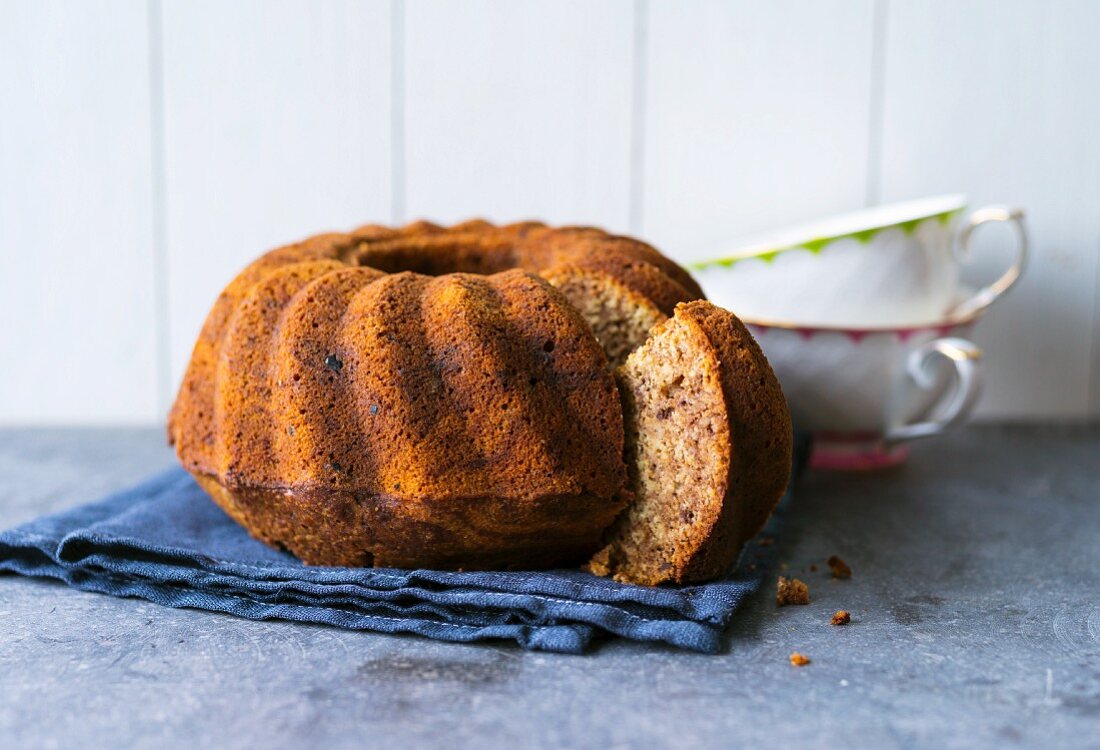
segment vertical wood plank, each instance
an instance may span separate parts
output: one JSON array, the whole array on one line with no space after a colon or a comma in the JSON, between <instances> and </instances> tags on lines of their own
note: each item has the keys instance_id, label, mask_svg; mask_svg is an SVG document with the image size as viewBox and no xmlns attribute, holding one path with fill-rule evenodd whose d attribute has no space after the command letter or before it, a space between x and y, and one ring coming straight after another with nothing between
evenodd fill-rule
<instances>
[{"instance_id":1,"label":"vertical wood plank","mask_svg":"<svg viewBox=\"0 0 1100 750\"><path fill-rule=\"evenodd\" d=\"M872 0L762 3L710 0L692 3L652 2L650 8L643 230L645 236L673 255L691 254L731 238L862 206L865 198L874 7Z\"/></svg>"},{"instance_id":2,"label":"vertical wood plank","mask_svg":"<svg viewBox=\"0 0 1100 750\"><path fill-rule=\"evenodd\" d=\"M974 207L993 202L1019 204L1027 209L1033 238L1033 260L1023 280L976 329L976 341L986 349L987 386L981 414L998 417L1081 416L1089 407L1089 372L1099 336L1094 324L1100 219L1100 51L1094 36L1100 25L1100 5L1086 1L1047 3L1036 0L944 2L893 2L888 23L882 173L883 199L895 200L942 192L967 192ZM1003 243L990 231L979 243L973 277L992 278L1007 261L994 247Z\"/></svg>"},{"instance_id":3,"label":"vertical wood plank","mask_svg":"<svg viewBox=\"0 0 1100 750\"><path fill-rule=\"evenodd\" d=\"M418 0L405 6L405 155L408 217L423 216L447 222L478 215L501 221L535 217L558 223L595 223L625 231L629 218L630 131L633 22L632 5L628 0L594 3L580 1L462 2Z\"/></svg>"},{"instance_id":4,"label":"vertical wood plank","mask_svg":"<svg viewBox=\"0 0 1100 750\"><path fill-rule=\"evenodd\" d=\"M1093 320L1090 344L1092 356L1090 379L1090 389L1091 393L1089 415L1100 415L1100 262L1096 262L1097 269L1093 297ZM1098 241L1096 251L1100 257L1100 241Z\"/></svg>"},{"instance_id":5,"label":"vertical wood plank","mask_svg":"<svg viewBox=\"0 0 1100 750\"><path fill-rule=\"evenodd\" d=\"M150 89L148 20L144 3L120 2L89 4L54 2L0 2L0 82L4 113L0 120L0 330L0 423L45 423L144 422L158 418L153 269L149 99Z\"/></svg>"},{"instance_id":6,"label":"vertical wood plank","mask_svg":"<svg viewBox=\"0 0 1100 750\"><path fill-rule=\"evenodd\" d=\"M169 1L164 10L166 233L170 279L170 321L173 383L178 383L203 319L220 290L242 266L267 249L322 231L348 228L367 221L388 221L391 213L390 8L389 0L309 2L305 0L220 2Z\"/></svg>"}]
</instances>

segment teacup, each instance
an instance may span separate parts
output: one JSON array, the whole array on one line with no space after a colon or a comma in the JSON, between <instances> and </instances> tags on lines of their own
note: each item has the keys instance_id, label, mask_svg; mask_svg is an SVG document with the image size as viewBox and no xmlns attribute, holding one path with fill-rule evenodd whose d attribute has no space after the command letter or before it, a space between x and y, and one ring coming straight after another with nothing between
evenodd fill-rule
<instances>
[{"instance_id":1,"label":"teacup","mask_svg":"<svg viewBox=\"0 0 1100 750\"><path fill-rule=\"evenodd\" d=\"M1027 258L1027 238L1021 210L993 207L976 210L962 221L965 199L958 194L867 209L744 244L735 252L690 264L709 298L745 318L799 322L823 326L857 326L900 327L928 323L982 309L1019 278ZM996 282L964 299L959 297L960 260L967 256L970 238L977 227L990 222L1008 222L1016 232L1016 260Z\"/></svg>"},{"instance_id":2,"label":"teacup","mask_svg":"<svg viewBox=\"0 0 1100 750\"><path fill-rule=\"evenodd\" d=\"M907 458L907 441L940 433L966 420L980 393L981 350L966 338L982 311L976 311L936 323L897 327L846 327L806 326L746 320L780 379L797 429L814 433L811 467L832 469L867 469L897 464Z\"/></svg>"}]
</instances>

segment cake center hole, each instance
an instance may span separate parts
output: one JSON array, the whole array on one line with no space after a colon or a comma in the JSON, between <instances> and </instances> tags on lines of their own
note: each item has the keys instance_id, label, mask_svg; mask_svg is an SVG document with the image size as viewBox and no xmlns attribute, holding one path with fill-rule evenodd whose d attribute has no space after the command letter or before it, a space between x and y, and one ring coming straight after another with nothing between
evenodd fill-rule
<instances>
[{"instance_id":1,"label":"cake center hole","mask_svg":"<svg viewBox=\"0 0 1100 750\"><path fill-rule=\"evenodd\" d=\"M397 273L408 271L430 276L438 276L453 273L465 273L488 275L505 271L518 267L514 254L512 244L480 237L424 237L366 244L357 249L352 256L355 263L362 266L369 266L388 273Z\"/></svg>"}]
</instances>

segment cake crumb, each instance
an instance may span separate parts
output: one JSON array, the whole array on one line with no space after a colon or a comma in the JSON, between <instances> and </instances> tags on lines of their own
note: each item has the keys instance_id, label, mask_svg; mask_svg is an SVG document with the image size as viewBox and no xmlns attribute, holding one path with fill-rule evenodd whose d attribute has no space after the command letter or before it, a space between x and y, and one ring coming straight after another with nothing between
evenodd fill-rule
<instances>
[{"instance_id":1,"label":"cake crumb","mask_svg":"<svg viewBox=\"0 0 1100 750\"><path fill-rule=\"evenodd\" d=\"M839 610L831 617L831 625L838 626L845 625L850 623L851 617L849 612L844 610Z\"/></svg>"},{"instance_id":2,"label":"cake crumb","mask_svg":"<svg viewBox=\"0 0 1100 750\"><path fill-rule=\"evenodd\" d=\"M792 652L789 658L791 665L798 667L806 666L811 663L811 660L806 656L798 652Z\"/></svg>"},{"instance_id":3,"label":"cake crumb","mask_svg":"<svg viewBox=\"0 0 1100 750\"><path fill-rule=\"evenodd\" d=\"M798 579L790 579L780 576L777 585L777 606L796 605L808 605L810 600L808 587L805 583Z\"/></svg>"},{"instance_id":4,"label":"cake crumb","mask_svg":"<svg viewBox=\"0 0 1100 750\"><path fill-rule=\"evenodd\" d=\"M847 579L852 577L852 570L844 560L834 554L828 558L827 563L834 578L841 579Z\"/></svg>"},{"instance_id":5,"label":"cake crumb","mask_svg":"<svg viewBox=\"0 0 1100 750\"><path fill-rule=\"evenodd\" d=\"M773 537L766 537L760 537L758 541L758 545L762 547L771 546L775 541Z\"/></svg>"},{"instance_id":6,"label":"cake crumb","mask_svg":"<svg viewBox=\"0 0 1100 750\"><path fill-rule=\"evenodd\" d=\"M809 567L809 571L812 572L817 572L818 568L817 564L810 564Z\"/></svg>"}]
</instances>

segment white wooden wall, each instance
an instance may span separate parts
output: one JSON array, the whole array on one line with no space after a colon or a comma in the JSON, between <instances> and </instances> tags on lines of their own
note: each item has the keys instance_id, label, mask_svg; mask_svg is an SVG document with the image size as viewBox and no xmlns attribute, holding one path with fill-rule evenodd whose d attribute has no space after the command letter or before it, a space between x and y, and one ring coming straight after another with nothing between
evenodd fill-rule
<instances>
[{"instance_id":1,"label":"white wooden wall","mask_svg":"<svg viewBox=\"0 0 1100 750\"><path fill-rule=\"evenodd\" d=\"M1027 207L1035 242L1034 261L1024 281L977 329L988 354L987 418L1100 415L1100 3L1085 0L802 0L798 1L504 0L148 0L0 0L0 423L154 423L163 419L207 308L232 273L263 250L318 230L422 217L448 222L470 216L593 223L639 233L674 256L731 237L883 201L963 190L978 204L1003 201ZM985 268L992 272L997 256L986 236Z\"/></svg>"}]
</instances>

